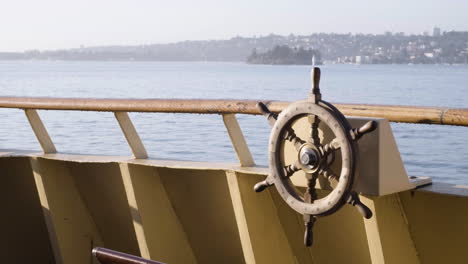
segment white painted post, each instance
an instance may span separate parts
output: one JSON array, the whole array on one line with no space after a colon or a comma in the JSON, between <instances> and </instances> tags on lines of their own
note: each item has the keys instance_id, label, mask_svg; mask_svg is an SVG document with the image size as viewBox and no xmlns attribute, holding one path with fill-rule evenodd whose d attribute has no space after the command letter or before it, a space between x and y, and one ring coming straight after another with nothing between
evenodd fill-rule
<instances>
[{"instance_id":1,"label":"white painted post","mask_svg":"<svg viewBox=\"0 0 468 264\"><path fill-rule=\"evenodd\" d=\"M138 159L144 159L148 158L147 152L136 130L131 121L131 120L126 112L113 112L120 126L129 145L132 151L135 158Z\"/></svg>"},{"instance_id":2,"label":"white painted post","mask_svg":"<svg viewBox=\"0 0 468 264\"><path fill-rule=\"evenodd\" d=\"M242 131L234 114L223 114L223 120L238 158L240 162L241 166L246 167L254 166L255 164L252 156L244 137Z\"/></svg>"},{"instance_id":3,"label":"white painted post","mask_svg":"<svg viewBox=\"0 0 468 264\"><path fill-rule=\"evenodd\" d=\"M25 113L28 120L35 134L35 135L39 142L44 153L55 153L57 152L53 142L52 141L40 117L35 109L24 109Z\"/></svg>"}]
</instances>

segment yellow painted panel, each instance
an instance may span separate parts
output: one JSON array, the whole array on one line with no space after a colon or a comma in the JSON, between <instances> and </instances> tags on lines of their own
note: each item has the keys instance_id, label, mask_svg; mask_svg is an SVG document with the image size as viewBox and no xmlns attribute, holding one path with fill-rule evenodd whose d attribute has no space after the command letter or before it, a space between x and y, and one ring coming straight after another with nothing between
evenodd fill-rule
<instances>
[{"instance_id":1,"label":"yellow painted panel","mask_svg":"<svg viewBox=\"0 0 468 264\"><path fill-rule=\"evenodd\" d=\"M122 176L124 180L130 208L141 251L143 257L168 263L175 264L184 264L197 263L182 226L173 209L156 168L148 166L127 164L121 164Z\"/></svg>"},{"instance_id":2,"label":"yellow painted panel","mask_svg":"<svg viewBox=\"0 0 468 264\"><path fill-rule=\"evenodd\" d=\"M94 246L104 246L101 237L77 188L66 162L51 160L40 158L31 158L31 164L43 211L56 261L58 263L72 264L93 263L98 263L92 257L90 252Z\"/></svg>"},{"instance_id":3,"label":"yellow painted panel","mask_svg":"<svg viewBox=\"0 0 468 264\"><path fill-rule=\"evenodd\" d=\"M369 198L360 198L364 203L369 206L375 215L370 219L365 220L366 232L371 250L370 250L373 262L398 263L420 263L413 240L409 231L409 227L406 220L406 216L399 198L397 194L388 195L386 196Z\"/></svg>"},{"instance_id":4,"label":"yellow painted panel","mask_svg":"<svg viewBox=\"0 0 468 264\"><path fill-rule=\"evenodd\" d=\"M389 196L362 198L374 211L374 219L364 221L354 208L348 205L334 215L317 219L314 231L315 238L313 248L309 250L302 245L304 225L301 218L284 203L274 187L260 194L254 192L251 187L266 176L259 170L243 170L234 174L238 186L230 191L225 172L239 169L228 165L217 165L217 170L209 170L210 163L197 166L174 162L174 168L160 168L170 163L149 162L141 165L130 165L134 170L131 177L136 207L129 208L129 202L119 165L110 160L93 162L94 157L84 157L79 161L63 161L60 154L41 157L1 157L0 162L0 172L4 185L3 198L5 215L2 219L2 257L6 256L8 263L30 262L53 263L53 252L58 263L93 263L90 252L92 246L104 246L133 254L139 251L133 221L139 219L142 223L146 243L150 252L156 252L166 246L170 250L175 247L159 244L158 234L186 244L166 254L192 251L194 263L245 263L242 247L233 203L241 203L246 227L242 232L247 234L252 247L250 263L371 263L371 257L378 263L464 263L468 258L467 244L468 238L468 196L458 189L460 196L437 193L437 188L407 192ZM237 202L230 198L234 189L238 195ZM164 227L168 233L157 233ZM327 192L319 190L319 197ZM157 210L163 207L165 211L161 213ZM150 224L144 224L148 218Z\"/></svg>"},{"instance_id":5,"label":"yellow painted panel","mask_svg":"<svg viewBox=\"0 0 468 264\"><path fill-rule=\"evenodd\" d=\"M158 172L165 187L169 198L180 221L185 231L198 263L223 263L225 264L230 263L235 264L244 263L243 254L231 201L227 184L226 176L224 171L197 170L177 169L159 168Z\"/></svg>"},{"instance_id":6,"label":"yellow painted panel","mask_svg":"<svg viewBox=\"0 0 468 264\"><path fill-rule=\"evenodd\" d=\"M55 263L54 257L50 243L48 234L35 184L34 179L29 161L29 158L16 158L0 158L0 175L2 182L2 190L0 193L0 198L2 201L2 217L0 217L0 254L2 263Z\"/></svg>"},{"instance_id":7,"label":"yellow painted panel","mask_svg":"<svg viewBox=\"0 0 468 264\"><path fill-rule=\"evenodd\" d=\"M303 217L290 208L284 201L278 193L275 187L273 185L269 190L272 201L275 205L277 209L277 214L280 222L294 255L298 263L318 263L313 261L313 257L309 249L304 246L304 224Z\"/></svg>"},{"instance_id":8,"label":"yellow painted panel","mask_svg":"<svg viewBox=\"0 0 468 264\"><path fill-rule=\"evenodd\" d=\"M358 264L365 263L371 263L370 257L364 225L364 219L352 206L346 205L336 213L330 216L318 218L313 229L314 235L314 245L310 248L306 248L303 243L304 229L304 225L303 216L297 213L288 206L279 195L274 187L270 187L269 191L278 211L279 218L292 249L299 263L354 263ZM323 197L329 191L323 190L317 190L319 197ZM302 187L300 190L305 191Z\"/></svg>"},{"instance_id":9,"label":"yellow painted panel","mask_svg":"<svg viewBox=\"0 0 468 264\"><path fill-rule=\"evenodd\" d=\"M408 191L399 194L408 220L410 229L421 263L427 264L448 263L468 263L468 196L455 196L422 191L412 192Z\"/></svg>"},{"instance_id":10,"label":"yellow painted panel","mask_svg":"<svg viewBox=\"0 0 468 264\"><path fill-rule=\"evenodd\" d=\"M243 206L249 237L255 261L251 260L247 263L265 264L270 263L298 263L289 244L278 216L276 207L272 198L269 192L265 191L261 193L257 193L253 190L253 186L258 182L264 180L264 177L259 175L249 175L239 173L236 178L238 184L232 184L233 188L236 188L240 195L243 204L236 204L236 206Z\"/></svg>"},{"instance_id":11,"label":"yellow painted panel","mask_svg":"<svg viewBox=\"0 0 468 264\"><path fill-rule=\"evenodd\" d=\"M96 225L105 247L115 250L135 255L139 255L139 251L133 226L132 219L128 206L127 199L120 172L118 163L68 163L69 170L75 182L81 197L93 220Z\"/></svg>"}]
</instances>

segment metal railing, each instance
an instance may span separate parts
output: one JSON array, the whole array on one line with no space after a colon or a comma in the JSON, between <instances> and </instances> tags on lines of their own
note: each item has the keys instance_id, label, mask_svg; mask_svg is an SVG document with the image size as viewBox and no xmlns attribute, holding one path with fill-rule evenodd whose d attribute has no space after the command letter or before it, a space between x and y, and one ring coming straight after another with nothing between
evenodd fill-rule
<instances>
[{"instance_id":1,"label":"metal railing","mask_svg":"<svg viewBox=\"0 0 468 264\"><path fill-rule=\"evenodd\" d=\"M164 264L164 263L147 259L117 251L112 250L105 248L97 247L92 250L92 254L100 263L105 264Z\"/></svg>"},{"instance_id":2,"label":"metal railing","mask_svg":"<svg viewBox=\"0 0 468 264\"><path fill-rule=\"evenodd\" d=\"M100 111L113 112L135 157L139 159L143 159L148 157L147 153L143 144L127 113L128 112L188 113L209 114L221 114L232 143L240 162L241 166L251 166L255 164L236 118L234 114L241 114L258 115L262 114L257 107L258 100L234 100L220 99L214 100L192 99L106 99L84 98L52 98L30 97L0 97L0 108L10 108L23 109L36 136L42 148L45 153L56 153L56 149L36 110ZM349 116L360 116L385 118L393 122L415 123L463 126L468 126L468 109L462 108L427 107L405 106L358 104L334 104L340 111ZM280 112L291 102L276 101L263 101L272 112Z\"/></svg>"}]
</instances>

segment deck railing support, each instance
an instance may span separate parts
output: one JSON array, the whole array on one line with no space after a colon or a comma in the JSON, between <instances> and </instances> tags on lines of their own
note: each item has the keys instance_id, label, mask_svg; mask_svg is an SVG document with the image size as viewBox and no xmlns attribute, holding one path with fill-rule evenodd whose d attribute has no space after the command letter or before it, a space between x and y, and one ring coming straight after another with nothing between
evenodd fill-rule
<instances>
[{"instance_id":1,"label":"deck railing support","mask_svg":"<svg viewBox=\"0 0 468 264\"><path fill-rule=\"evenodd\" d=\"M55 153L57 152L53 142L50 137L40 117L35 109L24 109L25 113L28 120L35 134L35 135L39 142L42 149L45 154L51 153Z\"/></svg>"},{"instance_id":2,"label":"deck railing support","mask_svg":"<svg viewBox=\"0 0 468 264\"><path fill-rule=\"evenodd\" d=\"M114 112L114 114L131 149L133 154L136 159L144 159L148 158L148 154L130 118L126 112Z\"/></svg>"},{"instance_id":3,"label":"deck railing support","mask_svg":"<svg viewBox=\"0 0 468 264\"><path fill-rule=\"evenodd\" d=\"M255 164L254 160L243 135L242 131L234 114L223 114L223 120L235 151L240 162L241 166L246 167L254 166Z\"/></svg>"}]
</instances>

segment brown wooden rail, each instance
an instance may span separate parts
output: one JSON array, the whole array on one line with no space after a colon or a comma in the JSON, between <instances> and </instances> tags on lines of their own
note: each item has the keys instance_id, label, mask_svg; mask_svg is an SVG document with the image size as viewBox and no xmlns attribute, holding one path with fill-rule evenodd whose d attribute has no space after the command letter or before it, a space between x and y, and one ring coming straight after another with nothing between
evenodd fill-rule
<instances>
[{"instance_id":1,"label":"brown wooden rail","mask_svg":"<svg viewBox=\"0 0 468 264\"><path fill-rule=\"evenodd\" d=\"M45 110L66 110L89 111L128 112L154 112L177 113L220 114L261 114L256 106L258 100L237 100L217 99L213 100L199 99L102 99L80 98L54 98L32 97L0 97L0 108L38 109ZM382 105L358 104L335 104L345 115L352 116L382 117L394 122L415 123L468 126L468 108L462 108L427 107ZM270 110L274 112L279 112L291 102L271 101L262 101L269 105Z\"/></svg>"}]
</instances>

